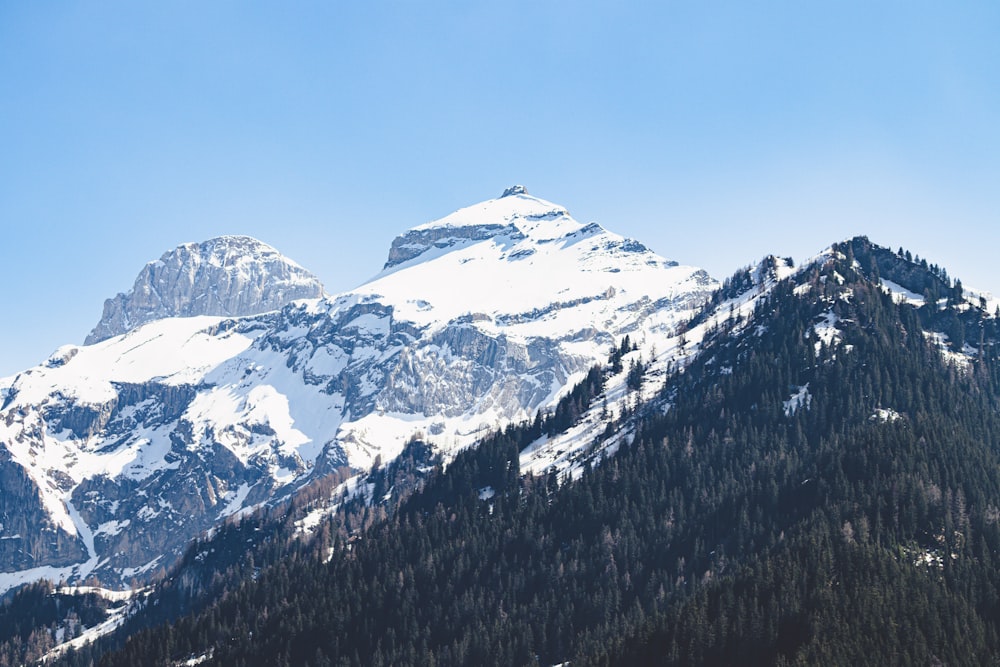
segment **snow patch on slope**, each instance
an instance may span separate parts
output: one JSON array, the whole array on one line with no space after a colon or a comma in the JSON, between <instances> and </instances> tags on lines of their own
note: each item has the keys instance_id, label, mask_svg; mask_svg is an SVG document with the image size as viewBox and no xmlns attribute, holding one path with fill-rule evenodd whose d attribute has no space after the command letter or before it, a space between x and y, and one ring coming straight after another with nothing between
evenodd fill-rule
<instances>
[{"instance_id":1,"label":"snow patch on slope","mask_svg":"<svg viewBox=\"0 0 1000 667\"><path fill-rule=\"evenodd\" d=\"M893 297L894 302L899 303L906 303L918 307L923 306L925 302L923 296L917 294L888 279L882 278L881 283L882 289Z\"/></svg>"},{"instance_id":2,"label":"snow patch on slope","mask_svg":"<svg viewBox=\"0 0 1000 667\"><path fill-rule=\"evenodd\" d=\"M884 423L894 422L899 420L903 417L898 412L890 408L878 408L869 418L869 420Z\"/></svg>"},{"instance_id":3,"label":"snow patch on slope","mask_svg":"<svg viewBox=\"0 0 1000 667\"><path fill-rule=\"evenodd\" d=\"M832 311L828 311L817 318L817 321L813 324L812 331L815 335L817 339L815 343L815 353L818 358L824 347L829 348L833 347L841 341L842 337L842 333L836 325L842 320Z\"/></svg>"},{"instance_id":4,"label":"snow patch on slope","mask_svg":"<svg viewBox=\"0 0 1000 667\"><path fill-rule=\"evenodd\" d=\"M973 359L975 358L977 351L966 343L963 346L962 352L955 352L952 348L950 342L950 337L946 334L941 332L925 331L924 335L926 339L932 342L946 362L962 370L969 370Z\"/></svg>"},{"instance_id":5,"label":"snow patch on slope","mask_svg":"<svg viewBox=\"0 0 1000 667\"><path fill-rule=\"evenodd\" d=\"M812 397L808 390L808 382L806 384L795 388L790 398L783 402L783 408L785 415L791 417L800 409L804 407L808 409L811 403Z\"/></svg>"}]
</instances>

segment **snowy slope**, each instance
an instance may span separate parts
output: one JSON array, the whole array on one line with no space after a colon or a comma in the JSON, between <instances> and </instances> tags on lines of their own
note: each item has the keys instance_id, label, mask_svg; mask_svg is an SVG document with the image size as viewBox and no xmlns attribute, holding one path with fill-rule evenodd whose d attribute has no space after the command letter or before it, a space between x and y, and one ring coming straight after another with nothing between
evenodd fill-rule
<instances>
[{"instance_id":1,"label":"snowy slope","mask_svg":"<svg viewBox=\"0 0 1000 667\"><path fill-rule=\"evenodd\" d=\"M595 223L584 225L573 219L564 208L519 191L514 194L466 208L435 222L415 228L395 241L392 249L407 247L414 256L404 261L387 263L385 270L355 292L393 302L397 316L422 325L451 321L463 315L472 316L482 330L510 330L524 336L547 335L604 323L618 328L631 311L620 307L648 299L654 302L689 300L692 291L700 295L713 282L700 270L666 261L639 243L607 231Z\"/></svg>"},{"instance_id":2,"label":"snowy slope","mask_svg":"<svg viewBox=\"0 0 1000 667\"><path fill-rule=\"evenodd\" d=\"M829 249L797 267L789 261L772 256L765 257L756 266L745 269L746 283L717 302L704 304L696 317L673 330L659 331L636 341L637 349L623 356L623 370L607 379L603 399L589 409L577 425L554 437L544 436L521 451L519 463L522 473L541 474L553 470L562 478L578 478L588 465L594 465L617 451L621 444L632 440L635 422L621 416L641 410L667 410L670 402L662 395L665 380L671 372L682 371L702 353L705 346L718 331L725 329L729 338L764 325L752 317L758 304L782 281L801 279L808 269L827 260L831 253ZM638 389L630 389L626 382L631 363L639 363L646 369ZM726 373L732 369L719 368L719 372Z\"/></svg>"},{"instance_id":3,"label":"snowy slope","mask_svg":"<svg viewBox=\"0 0 1000 667\"><path fill-rule=\"evenodd\" d=\"M420 338L401 352L389 385L378 392L374 410L350 430L361 443L388 436L401 446L400 433L412 433L412 425L446 436L437 440L441 447L460 447L507 420L531 417L536 409L552 402L627 333L637 340L663 338L694 313L717 283L701 270L666 260L638 243L607 231L595 223L581 224L559 205L531 196L517 185L501 197L460 210L440 220L413 228L395 240L385 270L353 292L363 301L391 305L393 319L409 322L421 331ZM447 387L465 385L462 393L436 391L443 378ZM489 368L481 382L475 378Z\"/></svg>"},{"instance_id":4,"label":"snowy slope","mask_svg":"<svg viewBox=\"0 0 1000 667\"><path fill-rule=\"evenodd\" d=\"M419 433L446 455L502 424L526 418L555 401L627 334L648 350L671 356L679 325L694 315L717 284L701 270L667 261L638 243L572 218L565 209L513 187L503 196L456 212L440 220L412 228L393 242L385 268L370 281L343 295L294 302L277 311L240 317L165 317L89 346L65 346L42 365L0 382L0 474L16 479L21 501L38 520L0 527L0 572L56 567L69 580L92 573L114 585L168 565L190 538L232 515L291 492L313 477L347 465L359 471L396 456L410 438ZM184 283L184 299L199 298Z\"/></svg>"}]
</instances>

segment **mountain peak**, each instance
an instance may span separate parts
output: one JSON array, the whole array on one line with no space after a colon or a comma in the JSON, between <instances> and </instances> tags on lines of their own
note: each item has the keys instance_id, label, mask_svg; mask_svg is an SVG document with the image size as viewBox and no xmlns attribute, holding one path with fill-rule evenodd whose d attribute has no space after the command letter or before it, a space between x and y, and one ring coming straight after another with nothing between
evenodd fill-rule
<instances>
[{"instance_id":1,"label":"mountain peak","mask_svg":"<svg viewBox=\"0 0 1000 667\"><path fill-rule=\"evenodd\" d=\"M170 317L187 317L201 315L228 316L246 316L278 309L295 299L322 297L323 287L316 277L269 245L249 236L234 235L217 237L201 242L183 244L148 263L139 273L131 290L105 301L103 315L84 343L90 345L126 332L150 321Z\"/></svg>"},{"instance_id":2,"label":"mountain peak","mask_svg":"<svg viewBox=\"0 0 1000 667\"><path fill-rule=\"evenodd\" d=\"M604 299L607 292L651 295L649 284L658 284L656 298L670 299L671 286L681 283L699 293L714 283L708 275L692 267L683 267L654 253L642 244L609 231L595 222L585 224L574 219L564 207L529 194L522 186L513 186L502 196L465 207L437 220L411 228L394 239L383 271L356 289L370 298L393 301L396 317L425 324L451 320L473 312L499 322L520 318L526 313L547 311L553 304L584 302Z\"/></svg>"},{"instance_id":3,"label":"mountain peak","mask_svg":"<svg viewBox=\"0 0 1000 667\"><path fill-rule=\"evenodd\" d=\"M531 195L523 185L515 185L505 189L500 197L462 208L442 218L416 226L399 236L393 241L384 270L392 269L417 257L428 258L428 251L440 250L501 237L511 237L522 238L526 235L535 236L546 233L538 229L538 224L559 221L575 229L582 226L570 217L568 211L563 207ZM570 230L554 225L549 225L548 233L563 234Z\"/></svg>"}]
</instances>

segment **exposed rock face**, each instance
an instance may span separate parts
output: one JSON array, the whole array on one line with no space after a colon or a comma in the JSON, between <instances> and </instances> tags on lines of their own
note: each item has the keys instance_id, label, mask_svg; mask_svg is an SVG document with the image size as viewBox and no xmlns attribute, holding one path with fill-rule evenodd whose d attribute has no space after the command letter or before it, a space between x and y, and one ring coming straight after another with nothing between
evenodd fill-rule
<instances>
[{"instance_id":1,"label":"exposed rock face","mask_svg":"<svg viewBox=\"0 0 1000 667\"><path fill-rule=\"evenodd\" d=\"M443 228L413 229L393 240L384 269L396 266L420 256L431 248L446 249L460 243L486 240L506 233L515 235L519 232L513 225L493 224L484 224L455 228Z\"/></svg>"},{"instance_id":2,"label":"exposed rock face","mask_svg":"<svg viewBox=\"0 0 1000 667\"><path fill-rule=\"evenodd\" d=\"M259 242L235 236L181 247L145 267L131 293L108 302L106 316L88 342L123 333L99 345L65 346L40 365L0 383L0 479L14 489L0 503L0 573L46 566L37 575L77 580L93 575L112 586L142 580L177 557L191 538L235 514L293 493L313 478L345 466L358 471L394 459L417 431L447 457L495 428L547 408L627 335L667 351L670 336L701 307L717 284L704 271L664 259L637 242L573 219L565 209L514 187L501 196L407 231L393 242L385 271L345 295L288 303L320 292L316 280ZM21 504L31 520L14 522L2 517Z\"/></svg>"},{"instance_id":3,"label":"exposed rock face","mask_svg":"<svg viewBox=\"0 0 1000 667\"><path fill-rule=\"evenodd\" d=\"M138 275L131 291L106 300L102 319L85 340L86 346L126 332L150 321L170 317L187 317L200 315L239 316L253 315L278 309L297 299L318 297L323 295L323 286L314 275L283 256L273 248L252 238L243 236L223 236L200 243L188 243L166 253L158 260L147 264Z\"/></svg>"},{"instance_id":4,"label":"exposed rock face","mask_svg":"<svg viewBox=\"0 0 1000 667\"><path fill-rule=\"evenodd\" d=\"M500 198L502 198L514 195L527 195L528 192L525 186L521 185L514 185L504 190Z\"/></svg>"}]
</instances>

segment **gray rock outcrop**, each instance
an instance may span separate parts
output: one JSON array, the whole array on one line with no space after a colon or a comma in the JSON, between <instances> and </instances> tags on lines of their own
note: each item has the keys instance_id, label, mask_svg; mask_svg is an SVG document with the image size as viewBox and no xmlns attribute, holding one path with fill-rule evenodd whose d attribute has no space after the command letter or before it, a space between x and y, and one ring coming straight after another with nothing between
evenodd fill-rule
<instances>
[{"instance_id":1,"label":"gray rock outcrop","mask_svg":"<svg viewBox=\"0 0 1000 667\"><path fill-rule=\"evenodd\" d=\"M225 316L248 316L278 309L297 299L323 296L323 286L314 275L285 257L272 247L247 236L223 236L200 243L184 244L166 253L158 260L148 263L138 275L132 289L105 301L102 318L85 340L85 345L91 345L126 332L148 322L169 317L186 317L202 315Z\"/></svg>"}]
</instances>

